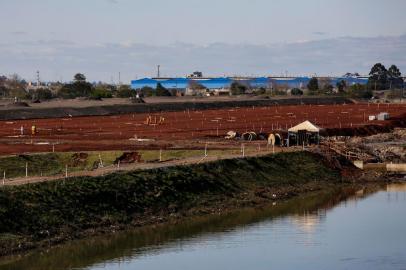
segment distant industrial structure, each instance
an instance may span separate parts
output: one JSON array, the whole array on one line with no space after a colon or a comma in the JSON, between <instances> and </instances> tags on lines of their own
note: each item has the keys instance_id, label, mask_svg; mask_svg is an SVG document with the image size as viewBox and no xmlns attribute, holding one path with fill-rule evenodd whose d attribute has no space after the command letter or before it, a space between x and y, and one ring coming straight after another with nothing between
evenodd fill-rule
<instances>
[{"instance_id":1,"label":"distant industrial structure","mask_svg":"<svg viewBox=\"0 0 406 270\"><path fill-rule=\"evenodd\" d=\"M223 92L228 92L232 83L237 82L246 86L252 89L258 89L262 88L267 89L272 89L277 87L294 88L305 88L312 77L204 77L202 72L197 71L186 77L176 77L178 78L165 77L145 78L131 81L131 88L135 90L145 88L145 87L156 88L159 83L168 90L177 90L187 95L197 89L203 89L210 92L220 93ZM345 81L347 85L360 84L365 85L368 81L368 77L356 77L345 76L341 77L318 77L319 81L328 81L328 83L334 86L341 81Z\"/></svg>"}]
</instances>

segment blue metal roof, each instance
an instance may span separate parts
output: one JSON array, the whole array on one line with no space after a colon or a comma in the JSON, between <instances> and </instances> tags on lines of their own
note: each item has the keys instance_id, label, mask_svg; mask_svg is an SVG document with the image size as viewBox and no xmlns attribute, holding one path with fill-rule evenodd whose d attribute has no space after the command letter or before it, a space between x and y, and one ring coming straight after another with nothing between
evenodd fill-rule
<instances>
[{"instance_id":1,"label":"blue metal roof","mask_svg":"<svg viewBox=\"0 0 406 270\"><path fill-rule=\"evenodd\" d=\"M231 79L227 78L212 78L214 79L200 80L193 80L196 82L202 85L208 89L216 89L227 88L231 85L232 81Z\"/></svg>"},{"instance_id":2,"label":"blue metal roof","mask_svg":"<svg viewBox=\"0 0 406 270\"><path fill-rule=\"evenodd\" d=\"M264 77L260 77L249 81L250 86L255 88L259 88L262 87L266 88L270 87L271 83L271 80L268 78Z\"/></svg>"},{"instance_id":3,"label":"blue metal roof","mask_svg":"<svg viewBox=\"0 0 406 270\"><path fill-rule=\"evenodd\" d=\"M307 85L311 78L307 77L298 77L294 78L281 78L271 79L273 85L285 85L292 88L297 88L304 87Z\"/></svg>"},{"instance_id":4,"label":"blue metal roof","mask_svg":"<svg viewBox=\"0 0 406 270\"><path fill-rule=\"evenodd\" d=\"M134 89L140 89L144 87L150 87L155 88L159 82L164 87L168 89L186 89L189 85L190 82L195 82L203 86L208 89L215 89L228 88L234 80L226 77L220 77L218 78L205 79L191 78L178 78L158 80L147 78L131 81L131 87ZM264 87L266 88L272 85L286 85L291 88L298 87L306 87L311 78L309 77L285 78L274 78L258 77L258 78L243 80L238 80L238 82L245 83L255 88ZM342 80L346 81L348 85L359 83L360 84L366 84L369 79L352 77L339 77L330 79L332 85L335 86L337 82Z\"/></svg>"},{"instance_id":5,"label":"blue metal roof","mask_svg":"<svg viewBox=\"0 0 406 270\"><path fill-rule=\"evenodd\" d=\"M185 78L175 78L173 79L166 80L162 81L159 81L163 87L167 88L168 89L186 89L188 86L189 80Z\"/></svg>"},{"instance_id":6,"label":"blue metal roof","mask_svg":"<svg viewBox=\"0 0 406 270\"><path fill-rule=\"evenodd\" d=\"M331 80L331 84L334 85L335 85L339 82L343 80L348 84L346 85L360 84L362 85L367 84L368 80L367 78L348 77L347 77L343 77L339 78L335 78Z\"/></svg>"},{"instance_id":7,"label":"blue metal roof","mask_svg":"<svg viewBox=\"0 0 406 270\"><path fill-rule=\"evenodd\" d=\"M134 89L140 89L144 87L147 87L156 88L158 82L155 80L148 78L144 78L142 79L136 80L132 80L131 83L131 88Z\"/></svg>"}]
</instances>

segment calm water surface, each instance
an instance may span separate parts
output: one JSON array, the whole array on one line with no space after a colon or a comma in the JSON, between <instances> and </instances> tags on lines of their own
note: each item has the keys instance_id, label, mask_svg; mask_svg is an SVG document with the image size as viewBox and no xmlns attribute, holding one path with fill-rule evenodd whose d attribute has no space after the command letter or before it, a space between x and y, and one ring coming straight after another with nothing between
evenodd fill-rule
<instances>
[{"instance_id":1,"label":"calm water surface","mask_svg":"<svg viewBox=\"0 0 406 270\"><path fill-rule=\"evenodd\" d=\"M15 257L0 261L0 269L42 270L53 269L87 269L91 270L108 269L167 269L171 270L188 269L347 269L406 269L406 183L389 186L378 192L371 194L363 192L337 191L313 195L260 209L248 209L225 215L198 218L175 225L159 226L71 243L48 251L34 253L21 258Z\"/></svg>"}]
</instances>

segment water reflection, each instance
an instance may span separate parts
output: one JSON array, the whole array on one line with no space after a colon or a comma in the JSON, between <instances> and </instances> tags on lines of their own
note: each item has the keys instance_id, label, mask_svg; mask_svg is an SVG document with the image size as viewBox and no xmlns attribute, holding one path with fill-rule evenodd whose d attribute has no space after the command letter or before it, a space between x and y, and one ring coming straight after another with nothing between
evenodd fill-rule
<instances>
[{"instance_id":1,"label":"water reflection","mask_svg":"<svg viewBox=\"0 0 406 270\"><path fill-rule=\"evenodd\" d=\"M0 269L42 270L55 269L133 269L137 266L143 269L175 269L180 267L180 262L197 269L222 268L232 266L234 261L239 263L234 265L234 269L255 269L268 269L272 263L266 264L256 263L250 260L267 261L270 257L265 253L277 254L281 251L293 250L302 247L298 256L304 256L309 252L322 248L331 236L329 232L332 227L343 233L347 225L342 218L346 209L357 209L357 203L371 195L364 190L341 189L332 191L315 194L259 209L246 209L225 215L194 218L177 224L153 226L126 232L74 242L43 252L36 252L22 258L10 258L6 261L0 262ZM396 194L405 195L406 185L386 187L388 194ZM340 261L347 263L357 261L351 257L343 255ZM279 260L283 260L286 254L282 252L277 259L273 258L273 263ZM339 241L340 236L335 235L333 241ZM228 261L229 265L220 266L224 261ZM296 268L292 259L292 263L289 268ZM239 252L245 253L244 257L238 256ZM198 264L200 258L203 265Z\"/></svg>"},{"instance_id":2,"label":"water reflection","mask_svg":"<svg viewBox=\"0 0 406 270\"><path fill-rule=\"evenodd\" d=\"M291 222L301 231L305 233L310 234L314 233L317 228L323 221L326 217L326 212L324 209L320 210L315 213L309 213L307 212L302 215L295 215L291 217L290 218Z\"/></svg>"},{"instance_id":3,"label":"water reflection","mask_svg":"<svg viewBox=\"0 0 406 270\"><path fill-rule=\"evenodd\" d=\"M403 193L406 192L406 185L402 183L398 183L394 184L391 184L387 185L386 190L388 192L399 192Z\"/></svg>"}]
</instances>

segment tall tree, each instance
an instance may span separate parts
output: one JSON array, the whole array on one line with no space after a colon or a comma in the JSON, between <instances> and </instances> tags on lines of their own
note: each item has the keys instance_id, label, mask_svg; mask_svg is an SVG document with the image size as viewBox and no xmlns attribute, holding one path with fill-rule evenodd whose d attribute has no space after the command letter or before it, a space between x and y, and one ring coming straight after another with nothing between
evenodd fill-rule
<instances>
[{"instance_id":1,"label":"tall tree","mask_svg":"<svg viewBox=\"0 0 406 270\"><path fill-rule=\"evenodd\" d=\"M230 91L232 95L241 95L245 93L247 89L247 86L235 81L230 86Z\"/></svg>"},{"instance_id":2,"label":"tall tree","mask_svg":"<svg viewBox=\"0 0 406 270\"><path fill-rule=\"evenodd\" d=\"M74 79L75 83L81 83L86 82L86 78L84 74L80 73L78 73L74 75Z\"/></svg>"},{"instance_id":3,"label":"tall tree","mask_svg":"<svg viewBox=\"0 0 406 270\"><path fill-rule=\"evenodd\" d=\"M347 87L347 84L345 80L340 80L342 81L338 81L336 84L337 88L338 88L338 92L340 93L344 92Z\"/></svg>"},{"instance_id":4,"label":"tall tree","mask_svg":"<svg viewBox=\"0 0 406 270\"><path fill-rule=\"evenodd\" d=\"M386 90L388 87L388 72L384 65L380 63L376 63L372 68L369 74L370 75L369 77L368 84L372 89L377 90Z\"/></svg>"},{"instance_id":5,"label":"tall tree","mask_svg":"<svg viewBox=\"0 0 406 270\"><path fill-rule=\"evenodd\" d=\"M390 89L397 88L402 88L403 84L403 79L400 71L396 65L392 65L388 70L388 74L389 84Z\"/></svg>"},{"instance_id":6,"label":"tall tree","mask_svg":"<svg viewBox=\"0 0 406 270\"><path fill-rule=\"evenodd\" d=\"M61 89L59 90L58 95L64 98L89 97L90 97L94 89L93 85L88 82L86 82L86 76L80 73L77 73L74 77L74 83L68 84L63 85Z\"/></svg>"},{"instance_id":7,"label":"tall tree","mask_svg":"<svg viewBox=\"0 0 406 270\"><path fill-rule=\"evenodd\" d=\"M319 88L318 79L316 77L312 77L314 78L311 78L307 85L307 87L309 91L310 94L316 94L318 92Z\"/></svg>"}]
</instances>

